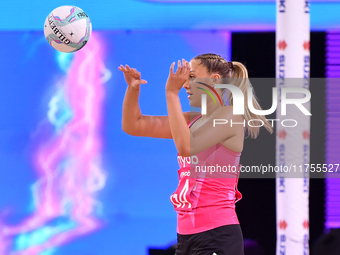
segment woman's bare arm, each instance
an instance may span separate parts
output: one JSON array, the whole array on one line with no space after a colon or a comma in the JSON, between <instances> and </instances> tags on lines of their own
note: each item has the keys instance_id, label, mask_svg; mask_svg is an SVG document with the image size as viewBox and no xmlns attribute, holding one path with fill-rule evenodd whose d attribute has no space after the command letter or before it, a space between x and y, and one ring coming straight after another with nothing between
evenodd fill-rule
<instances>
[{"instance_id":1,"label":"woman's bare arm","mask_svg":"<svg viewBox=\"0 0 340 255\"><path fill-rule=\"evenodd\" d=\"M126 67L122 66L121 65L118 69L125 73L124 74L125 78L128 85L124 99L123 106L122 129L125 132L131 135L138 136L150 137L159 138L166 138L171 139L173 138L171 133L169 121L169 116L156 116L142 115L141 112L138 101L140 92L140 84L144 84L147 82L145 80L141 80L141 74L136 69L132 69L126 65ZM190 114L192 119L200 113L184 112L183 115L187 123L191 122L190 121Z\"/></svg>"},{"instance_id":2,"label":"woman's bare arm","mask_svg":"<svg viewBox=\"0 0 340 255\"><path fill-rule=\"evenodd\" d=\"M130 129L130 132L123 130L131 135L138 136L161 138L173 139L173 137L170 129L169 118L168 116L157 116L141 115L137 121L134 126L134 129ZM191 122L190 121L190 112L184 112L183 115L186 120L187 123Z\"/></svg>"}]
</instances>

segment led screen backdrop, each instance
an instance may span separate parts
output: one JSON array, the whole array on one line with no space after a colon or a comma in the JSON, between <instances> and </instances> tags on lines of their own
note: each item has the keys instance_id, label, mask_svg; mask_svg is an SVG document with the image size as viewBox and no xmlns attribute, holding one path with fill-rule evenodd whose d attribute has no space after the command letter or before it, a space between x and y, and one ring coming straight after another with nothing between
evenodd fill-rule
<instances>
[{"instance_id":1,"label":"led screen backdrop","mask_svg":"<svg viewBox=\"0 0 340 255\"><path fill-rule=\"evenodd\" d=\"M0 32L0 72L1 76L0 87L0 170L0 254L43 254L81 255L130 254L147 254L148 247L165 247L176 241L176 214L168 198L177 187L177 154L173 140L137 137L130 136L121 130L122 105L126 87L123 75L118 69L119 64L128 64L140 71L148 83L142 86L139 104L144 115L166 115L165 84L171 63L184 57L188 60L201 53L214 52L230 59L230 34L226 32L194 32L190 31L157 33L151 32L94 32L87 46L75 54L59 53L49 45L41 32L8 32ZM184 90L180 92L183 110L189 111L188 99Z\"/></svg>"},{"instance_id":2,"label":"led screen backdrop","mask_svg":"<svg viewBox=\"0 0 340 255\"><path fill-rule=\"evenodd\" d=\"M101 0L92 1L86 0L58 1L28 0L1 1L0 30L10 31L15 30L19 31L28 30L40 31L43 27L45 19L52 10L63 5L76 5L85 11L89 16L92 22L94 30L152 30L156 31L163 30L218 30L241 31L275 31L276 15L276 2L273 0L269 2L260 1L243 1L213 2L209 1L205 2L165 2L161 0L157 2L142 0L117 0L113 1ZM310 7L311 27L312 30L319 30L338 29L340 22L340 2L331 0L327 1L318 0L320 1L311 1ZM285 1L281 1L283 6Z\"/></svg>"}]
</instances>

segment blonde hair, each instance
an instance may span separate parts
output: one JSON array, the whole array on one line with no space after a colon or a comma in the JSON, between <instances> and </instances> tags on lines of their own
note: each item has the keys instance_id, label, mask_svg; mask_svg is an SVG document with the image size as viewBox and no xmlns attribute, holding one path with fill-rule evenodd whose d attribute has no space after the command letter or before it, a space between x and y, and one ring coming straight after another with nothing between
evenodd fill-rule
<instances>
[{"instance_id":1,"label":"blonde hair","mask_svg":"<svg viewBox=\"0 0 340 255\"><path fill-rule=\"evenodd\" d=\"M261 121L263 122L263 127L267 130L272 134L273 132L273 128L264 115L257 115L251 112L248 106L248 94L247 92L249 87L252 87L248 77L248 72L245 66L241 63L236 61L228 62L222 57L216 54L209 53L207 54L203 54L196 57L193 59L200 60L202 65L206 67L209 74L216 72L220 74L222 78L228 78L230 84L237 86L242 92L244 96L244 107L245 107L243 116L246 122L246 130L249 136L255 139L259 134L260 129ZM233 106L233 98L232 93L228 93L227 89L222 90L222 98L226 97L225 103L229 100L229 105ZM252 103L254 108L258 110L262 110L257 98L253 88ZM257 121L252 121L254 126L249 126L248 122L253 119L257 119Z\"/></svg>"},{"instance_id":2,"label":"blonde hair","mask_svg":"<svg viewBox=\"0 0 340 255\"><path fill-rule=\"evenodd\" d=\"M255 93L253 88L253 95L248 95L248 88L252 86L248 78L248 72L245 66L241 63L236 61L232 61L232 67L233 65L231 76L231 83L239 88L242 92L244 96L244 118L247 124L246 127L248 134L251 138L255 138L259 135L260 127L256 127L262 124L261 121L263 122L263 127L267 130L272 134L273 132L273 128L264 115L257 115L251 112L248 106L248 96L252 96L252 103L254 108L258 110L262 110ZM229 105L233 105L233 98L232 93L227 92L229 91L225 90L221 93L223 97L225 93L229 93L226 98L229 99ZM254 119L258 119L255 121L251 121L254 122L252 127L248 125L248 121L249 121Z\"/></svg>"}]
</instances>

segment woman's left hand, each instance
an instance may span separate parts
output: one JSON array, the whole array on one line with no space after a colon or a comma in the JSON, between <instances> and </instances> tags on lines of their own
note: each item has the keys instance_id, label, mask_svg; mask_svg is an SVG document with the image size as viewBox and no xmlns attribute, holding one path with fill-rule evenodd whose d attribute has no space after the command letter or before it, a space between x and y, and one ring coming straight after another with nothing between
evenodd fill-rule
<instances>
[{"instance_id":1,"label":"woman's left hand","mask_svg":"<svg viewBox=\"0 0 340 255\"><path fill-rule=\"evenodd\" d=\"M168 79L166 85L166 92L169 93L169 92L176 93L178 94L183 85L189 80L190 68L190 63L188 62L184 59L182 59L183 64L181 66L181 62L179 59L178 63L178 67L176 73L173 72L174 68L175 62L173 62L170 68L170 71Z\"/></svg>"}]
</instances>

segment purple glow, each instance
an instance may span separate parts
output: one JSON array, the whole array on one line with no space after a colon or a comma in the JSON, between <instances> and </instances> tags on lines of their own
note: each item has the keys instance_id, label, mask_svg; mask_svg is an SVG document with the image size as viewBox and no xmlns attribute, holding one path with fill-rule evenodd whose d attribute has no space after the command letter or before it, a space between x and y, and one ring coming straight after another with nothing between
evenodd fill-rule
<instances>
[{"instance_id":1,"label":"purple glow","mask_svg":"<svg viewBox=\"0 0 340 255\"><path fill-rule=\"evenodd\" d=\"M325 153L325 164L339 164L340 146L339 147L340 138L340 86L340 33L333 32L327 34L326 39L326 103L326 130ZM335 171L336 166L334 166L333 173L326 174L326 180L325 217L325 228L340 228L340 167Z\"/></svg>"},{"instance_id":2,"label":"purple glow","mask_svg":"<svg viewBox=\"0 0 340 255\"><path fill-rule=\"evenodd\" d=\"M95 194L105 186L106 176L101 166L101 157L102 141L100 132L102 121L102 104L105 92L103 85L110 77L102 61L103 54L102 45L94 32L86 47L74 54L74 58L67 72L67 76L62 85L58 84L58 91L51 101L62 94L72 112L69 119L60 129L58 125L57 133L42 143L35 155L34 161L39 179L32 187L34 206L34 212L26 219L17 226L8 226L0 222L0 255L36 255L42 252L56 248L77 237L97 230L102 224L98 218L101 210L101 203L95 199ZM55 125L56 115L57 109L51 109L49 115L55 118L51 118L50 122ZM31 241L32 234L39 239L35 241ZM57 107L52 102L49 107Z\"/></svg>"}]
</instances>

